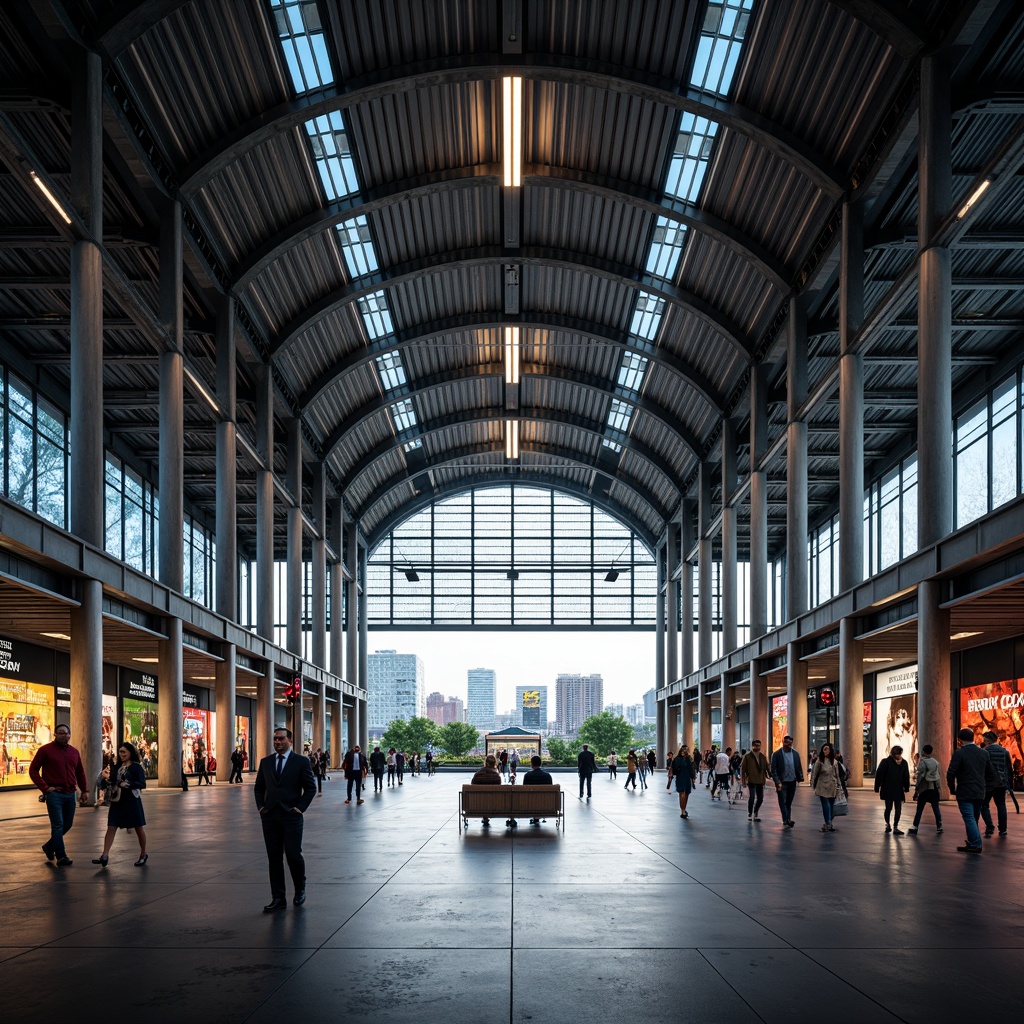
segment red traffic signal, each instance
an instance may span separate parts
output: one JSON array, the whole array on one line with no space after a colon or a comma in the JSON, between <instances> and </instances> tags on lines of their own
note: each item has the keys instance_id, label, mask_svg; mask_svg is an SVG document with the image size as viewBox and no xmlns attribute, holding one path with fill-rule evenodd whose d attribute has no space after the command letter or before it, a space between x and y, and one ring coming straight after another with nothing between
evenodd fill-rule
<instances>
[{"instance_id":1,"label":"red traffic signal","mask_svg":"<svg viewBox=\"0 0 1024 1024\"><path fill-rule=\"evenodd\" d=\"M301 677L296 676L291 683L286 686L284 690L284 696L291 704L302 697L302 682Z\"/></svg>"},{"instance_id":2,"label":"red traffic signal","mask_svg":"<svg viewBox=\"0 0 1024 1024\"><path fill-rule=\"evenodd\" d=\"M837 705L837 694L834 686L822 686L817 689L816 694L816 704L818 708L830 708Z\"/></svg>"}]
</instances>

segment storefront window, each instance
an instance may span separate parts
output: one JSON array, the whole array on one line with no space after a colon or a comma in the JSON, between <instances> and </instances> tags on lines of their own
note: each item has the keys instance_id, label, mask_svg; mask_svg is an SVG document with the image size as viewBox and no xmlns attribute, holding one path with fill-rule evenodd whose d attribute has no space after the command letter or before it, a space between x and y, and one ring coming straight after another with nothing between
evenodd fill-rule
<instances>
[{"instance_id":1,"label":"storefront window","mask_svg":"<svg viewBox=\"0 0 1024 1024\"><path fill-rule=\"evenodd\" d=\"M0 771L0 788L31 785L28 773L29 766L38 748L53 739L55 720L54 687L19 680L0 678Z\"/></svg>"}]
</instances>

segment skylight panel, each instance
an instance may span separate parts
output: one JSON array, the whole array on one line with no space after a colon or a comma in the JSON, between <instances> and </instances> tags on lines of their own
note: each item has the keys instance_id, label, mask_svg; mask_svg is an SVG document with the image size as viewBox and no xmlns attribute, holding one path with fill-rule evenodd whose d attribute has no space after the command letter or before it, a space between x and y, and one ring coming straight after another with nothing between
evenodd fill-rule
<instances>
[{"instance_id":1,"label":"skylight panel","mask_svg":"<svg viewBox=\"0 0 1024 1024\"><path fill-rule=\"evenodd\" d=\"M415 438L403 445L403 451L408 453L422 448L423 442L421 438Z\"/></svg>"},{"instance_id":2,"label":"skylight panel","mask_svg":"<svg viewBox=\"0 0 1024 1024\"><path fill-rule=\"evenodd\" d=\"M371 341L393 333L393 325L384 290L382 289L368 295L357 299L357 304Z\"/></svg>"},{"instance_id":3,"label":"skylight panel","mask_svg":"<svg viewBox=\"0 0 1024 1024\"><path fill-rule=\"evenodd\" d=\"M411 399L403 399L390 406L395 429L398 433L417 427L418 422Z\"/></svg>"},{"instance_id":4,"label":"skylight panel","mask_svg":"<svg viewBox=\"0 0 1024 1024\"><path fill-rule=\"evenodd\" d=\"M648 340L652 340L656 337L665 306L665 300L641 290L638 297L631 324L630 331L634 336Z\"/></svg>"},{"instance_id":5,"label":"skylight panel","mask_svg":"<svg viewBox=\"0 0 1024 1024\"><path fill-rule=\"evenodd\" d=\"M700 192L718 126L716 122L684 112L681 117L679 130L664 189L670 195L691 202L695 202Z\"/></svg>"},{"instance_id":6,"label":"skylight panel","mask_svg":"<svg viewBox=\"0 0 1024 1024\"><path fill-rule=\"evenodd\" d=\"M305 127L324 190L329 200L345 197L358 191L359 186L341 111L334 111L305 122Z\"/></svg>"},{"instance_id":7,"label":"skylight panel","mask_svg":"<svg viewBox=\"0 0 1024 1024\"><path fill-rule=\"evenodd\" d=\"M607 438L602 438L602 446L616 453L620 453L623 449L622 445Z\"/></svg>"},{"instance_id":8,"label":"skylight panel","mask_svg":"<svg viewBox=\"0 0 1024 1024\"><path fill-rule=\"evenodd\" d=\"M656 277L669 281L673 279L681 256L686 234L686 226L669 221L667 217L659 216L656 223L648 256L646 268L649 273Z\"/></svg>"},{"instance_id":9,"label":"skylight panel","mask_svg":"<svg viewBox=\"0 0 1024 1024\"><path fill-rule=\"evenodd\" d=\"M749 22L753 0L709 0L689 84L705 92L714 93L723 97L728 95L735 74Z\"/></svg>"},{"instance_id":10,"label":"skylight panel","mask_svg":"<svg viewBox=\"0 0 1024 1024\"><path fill-rule=\"evenodd\" d=\"M618 377L618 387L635 393L640 390L649 362L648 358L634 352L627 351L623 355Z\"/></svg>"},{"instance_id":11,"label":"skylight panel","mask_svg":"<svg viewBox=\"0 0 1024 1024\"><path fill-rule=\"evenodd\" d=\"M334 77L316 0L269 0L285 59L296 94L300 95L333 83Z\"/></svg>"},{"instance_id":12,"label":"skylight panel","mask_svg":"<svg viewBox=\"0 0 1024 1024\"><path fill-rule=\"evenodd\" d=\"M376 357L376 364L383 388L387 392L393 392L404 386L407 380L403 365L401 361L400 354L396 351L390 351Z\"/></svg>"},{"instance_id":13,"label":"skylight panel","mask_svg":"<svg viewBox=\"0 0 1024 1024\"><path fill-rule=\"evenodd\" d=\"M634 408L630 405L617 399L612 399L607 421L607 426L613 430L623 433L627 433Z\"/></svg>"},{"instance_id":14,"label":"skylight panel","mask_svg":"<svg viewBox=\"0 0 1024 1024\"><path fill-rule=\"evenodd\" d=\"M350 275L353 279L365 276L376 271L379 267L374 250L366 215L360 215L337 226L338 236Z\"/></svg>"}]
</instances>

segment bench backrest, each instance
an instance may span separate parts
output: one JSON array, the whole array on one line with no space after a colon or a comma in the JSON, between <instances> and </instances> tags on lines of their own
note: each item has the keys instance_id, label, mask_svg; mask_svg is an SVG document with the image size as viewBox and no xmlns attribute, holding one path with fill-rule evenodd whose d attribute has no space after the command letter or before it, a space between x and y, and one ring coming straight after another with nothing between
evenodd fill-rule
<instances>
[{"instance_id":1,"label":"bench backrest","mask_svg":"<svg viewBox=\"0 0 1024 1024\"><path fill-rule=\"evenodd\" d=\"M560 785L525 786L497 785L480 785L464 784L462 788L462 806L465 813L490 812L510 813L513 811L524 814L555 813L560 807Z\"/></svg>"}]
</instances>

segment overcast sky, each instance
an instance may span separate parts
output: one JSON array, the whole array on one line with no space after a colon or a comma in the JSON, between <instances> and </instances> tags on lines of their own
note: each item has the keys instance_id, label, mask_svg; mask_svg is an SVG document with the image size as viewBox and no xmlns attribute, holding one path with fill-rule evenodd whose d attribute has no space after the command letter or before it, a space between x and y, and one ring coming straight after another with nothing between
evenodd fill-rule
<instances>
[{"instance_id":1,"label":"overcast sky","mask_svg":"<svg viewBox=\"0 0 1024 1024\"><path fill-rule=\"evenodd\" d=\"M424 661L427 693L440 690L445 696L467 697L467 669L492 667L497 673L497 713L504 714L514 707L516 686L548 686L549 716L553 714L555 680L559 673L601 674L604 679L604 703L640 704L643 693L654 685L655 657L655 632L583 632L466 632L390 631L370 630L368 650L394 649L400 653L418 654Z\"/></svg>"}]
</instances>

